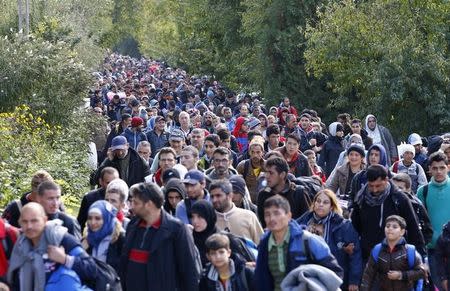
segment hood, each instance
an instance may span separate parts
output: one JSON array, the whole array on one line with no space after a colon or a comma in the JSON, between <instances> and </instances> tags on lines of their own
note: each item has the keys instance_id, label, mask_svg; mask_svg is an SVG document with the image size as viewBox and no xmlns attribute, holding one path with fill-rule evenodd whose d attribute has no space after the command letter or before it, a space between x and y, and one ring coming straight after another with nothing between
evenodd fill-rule
<instances>
[{"instance_id":1,"label":"hood","mask_svg":"<svg viewBox=\"0 0 450 291\"><path fill-rule=\"evenodd\" d=\"M376 117L374 115L370 114L366 116L364 125L365 125L364 127L366 130L367 131L371 130L368 128L368 119L371 118L375 118L376 122L377 127L378 126L378 122Z\"/></svg>"},{"instance_id":2,"label":"hood","mask_svg":"<svg viewBox=\"0 0 450 291\"><path fill-rule=\"evenodd\" d=\"M235 127L232 133L235 137L239 137L240 136L240 132L242 125L248 120L244 117L237 117Z\"/></svg>"},{"instance_id":3,"label":"hood","mask_svg":"<svg viewBox=\"0 0 450 291\"><path fill-rule=\"evenodd\" d=\"M428 145L427 149L428 151L428 155L430 155L435 152L437 152L440 148L443 142L443 138L441 136L435 135L428 138Z\"/></svg>"},{"instance_id":4,"label":"hood","mask_svg":"<svg viewBox=\"0 0 450 291\"><path fill-rule=\"evenodd\" d=\"M331 136L336 136L336 132L341 130L342 132L344 129L341 123L339 122L334 122L329 125L329 132Z\"/></svg>"},{"instance_id":5,"label":"hood","mask_svg":"<svg viewBox=\"0 0 450 291\"><path fill-rule=\"evenodd\" d=\"M48 244L53 245L59 246L65 234L66 234L68 230L67 228L62 226L63 222L59 219L56 219L48 221L47 220L44 232L45 237L48 243Z\"/></svg>"},{"instance_id":6,"label":"hood","mask_svg":"<svg viewBox=\"0 0 450 291\"><path fill-rule=\"evenodd\" d=\"M387 168L389 168L387 161L387 158L386 151L383 145L379 144L375 144L371 146L367 152L366 161L368 166L370 165L369 161L369 157L371 152L371 150L375 149L379 151L380 153L380 162L379 164Z\"/></svg>"},{"instance_id":7,"label":"hood","mask_svg":"<svg viewBox=\"0 0 450 291\"><path fill-rule=\"evenodd\" d=\"M168 200L168 193L172 191L176 191L177 192L181 195L182 199L182 200L186 198L186 189L184 184L180 179L176 178L171 178L166 184L164 188L164 193L166 201Z\"/></svg>"},{"instance_id":8,"label":"hood","mask_svg":"<svg viewBox=\"0 0 450 291\"><path fill-rule=\"evenodd\" d=\"M348 141L347 145L346 146L347 150L352 144L359 144L363 146L364 146L364 144L362 138L359 134L353 133L355 134L350 135Z\"/></svg>"}]
</instances>

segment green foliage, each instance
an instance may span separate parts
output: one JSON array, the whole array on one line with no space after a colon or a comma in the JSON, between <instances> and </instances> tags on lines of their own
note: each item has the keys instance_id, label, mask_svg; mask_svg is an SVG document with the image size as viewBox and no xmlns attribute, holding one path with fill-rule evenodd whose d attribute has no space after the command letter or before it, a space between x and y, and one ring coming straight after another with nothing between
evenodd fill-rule
<instances>
[{"instance_id":1,"label":"green foliage","mask_svg":"<svg viewBox=\"0 0 450 291\"><path fill-rule=\"evenodd\" d=\"M90 170L87 163L87 152L86 139L90 132L88 124L97 122L81 111L75 114L80 118L84 118L80 122L74 119L67 122L67 126L63 128L58 125L53 126L44 121L45 111L38 112L25 105L17 107L10 113L0 113L0 152L0 192L2 196L0 207L4 207L11 200L30 190L30 183L33 173L40 169L46 169L62 187L65 195L66 205L71 208L75 206L86 189L88 185Z\"/></svg>"},{"instance_id":2,"label":"green foliage","mask_svg":"<svg viewBox=\"0 0 450 291\"><path fill-rule=\"evenodd\" d=\"M371 112L380 118L381 122L391 126L394 134L404 136L413 131L418 131L423 134L430 134L448 129L450 125L450 89L448 47L449 34L447 17L450 11L450 3L443 1L429 1L385 0L369 1L357 4L349 0L342 3L329 5L324 11L319 13L319 25L308 26L306 33L308 40L305 56L307 60L307 69L318 78L328 74L332 76L329 85L338 96L330 105L340 110L354 107L354 112L361 117Z\"/></svg>"},{"instance_id":3,"label":"green foliage","mask_svg":"<svg viewBox=\"0 0 450 291\"><path fill-rule=\"evenodd\" d=\"M0 85L0 111L6 112L21 104L27 104L35 111L46 110L45 119L51 123L65 125L67 118L71 116L72 112L81 105L91 80L87 69L77 59L66 43L62 42L53 43L39 39L26 39L18 36L13 38L4 38L0 44L0 77L2 81Z\"/></svg>"}]
</instances>

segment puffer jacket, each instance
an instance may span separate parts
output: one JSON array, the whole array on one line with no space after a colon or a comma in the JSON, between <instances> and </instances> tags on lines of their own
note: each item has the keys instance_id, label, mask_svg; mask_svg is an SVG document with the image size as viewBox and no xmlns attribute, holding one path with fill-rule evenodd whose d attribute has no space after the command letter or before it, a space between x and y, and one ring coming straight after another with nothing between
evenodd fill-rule
<instances>
[{"instance_id":1,"label":"puffer jacket","mask_svg":"<svg viewBox=\"0 0 450 291\"><path fill-rule=\"evenodd\" d=\"M414 285L417 280L424 278L425 274L422 264L421 258L418 252L416 250L414 266L411 270L408 265L407 251L405 246L406 241L402 238L396 245L392 251L389 250L386 240L383 240L381 249L377 261L375 261L372 255L370 256L366 267L363 276L360 291L370 291L376 279L378 279L379 285L379 290L385 291L389 290L396 291L408 291L413 290ZM391 271L402 271L402 280L390 280L386 274Z\"/></svg>"}]
</instances>

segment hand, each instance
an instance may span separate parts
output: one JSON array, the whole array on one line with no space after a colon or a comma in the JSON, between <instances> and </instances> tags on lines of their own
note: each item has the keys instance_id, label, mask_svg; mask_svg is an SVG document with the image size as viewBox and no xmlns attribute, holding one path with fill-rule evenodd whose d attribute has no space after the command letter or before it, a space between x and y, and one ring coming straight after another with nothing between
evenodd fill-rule
<instances>
[{"instance_id":1,"label":"hand","mask_svg":"<svg viewBox=\"0 0 450 291\"><path fill-rule=\"evenodd\" d=\"M50 245L49 247L48 245L47 251L49 259L57 263L61 264L65 264L66 258L66 254L64 249L62 246L60 247Z\"/></svg>"},{"instance_id":2,"label":"hand","mask_svg":"<svg viewBox=\"0 0 450 291\"><path fill-rule=\"evenodd\" d=\"M389 271L387 274L388 278L392 280L401 280L402 276L402 272L398 271Z\"/></svg>"},{"instance_id":3,"label":"hand","mask_svg":"<svg viewBox=\"0 0 450 291\"><path fill-rule=\"evenodd\" d=\"M112 149L110 147L107 152L107 158L111 161L115 160L114 159L114 153Z\"/></svg>"},{"instance_id":4,"label":"hand","mask_svg":"<svg viewBox=\"0 0 450 291\"><path fill-rule=\"evenodd\" d=\"M449 289L447 288L449 288L448 284L448 280L443 280L442 282L442 286L444 291L448 291Z\"/></svg>"},{"instance_id":5,"label":"hand","mask_svg":"<svg viewBox=\"0 0 450 291\"><path fill-rule=\"evenodd\" d=\"M311 146L316 146L317 142L316 139L312 138L314 139L310 139L309 142Z\"/></svg>"},{"instance_id":6,"label":"hand","mask_svg":"<svg viewBox=\"0 0 450 291\"><path fill-rule=\"evenodd\" d=\"M256 266L256 262L246 262L245 265L250 268L255 268Z\"/></svg>"},{"instance_id":7,"label":"hand","mask_svg":"<svg viewBox=\"0 0 450 291\"><path fill-rule=\"evenodd\" d=\"M359 287L358 289L358 285L349 285L348 288L349 291L358 291Z\"/></svg>"},{"instance_id":8,"label":"hand","mask_svg":"<svg viewBox=\"0 0 450 291\"><path fill-rule=\"evenodd\" d=\"M0 282L0 291L8 291L10 290L8 286L9 285L7 285L4 283Z\"/></svg>"},{"instance_id":9,"label":"hand","mask_svg":"<svg viewBox=\"0 0 450 291\"><path fill-rule=\"evenodd\" d=\"M343 249L348 255L352 255L354 250L354 246L355 247L353 243L349 243L348 245L343 247Z\"/></svg>"}]
</instances>

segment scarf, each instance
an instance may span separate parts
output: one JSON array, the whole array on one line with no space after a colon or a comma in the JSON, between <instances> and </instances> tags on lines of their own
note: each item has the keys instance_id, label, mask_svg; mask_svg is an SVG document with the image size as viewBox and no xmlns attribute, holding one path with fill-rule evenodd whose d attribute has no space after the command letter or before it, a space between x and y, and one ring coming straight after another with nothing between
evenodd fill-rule
<instances>
[{"instance_id":1,"label":"scarf","mask_svg":"<svg viewBox=\"0 0 450 291\"><path fill-rule=\"evenodd\" d=\"M368 119L371 118L375 118L376 122L378 121L377 120L374 115L369 115L366 117L365 124L365 128L367 132L369 137L372 138L373 142L373 144L379 144L382 142L381 137L381 136L378 125L377 123L374 129L375 130L371 130L368 126Z\"/></svg>"},{"instance_id":2,"label":"scarf","mask_svg":"<svg viewBox=\"0 0 450 291\"><path fill-rule=\"evenodd\" d=\"M36 247L33 247L31 241L22 234L17 241L12 253L7 278L9 283L12 283L14 272L19 270L20 291L43 291L46 283L46 268L48 262L43 261L49 245L59 246L64 236L67 232L67 228L61 226L62 221L55 219L57 220L48 221Z\"/></svg>"},{"instance_id":3,"label":"scarf","mask_svg":"<svg viewBox=\"0 0 450 291\"><path fill-rule=\"evenodd\" d=\"M322 218L318 216L313 212L311 213L313 214L311 218L307 223L309 228L310 228L315 225L319 225L323 226L323 234L319 235L322 236L327 243L328 243L330 228L330 222L331 218L335 215L332 211L327 216L323 217ZM314 230L312 232L317 234Z\"/></svg>"},{"instance_id":4,"label":"scarf","mask_svg":"<svg viewBox=\"0 0 450 291\"><path fill-rule=\"evenodd\" d=\"M382 193L378 195L374 195L368 191L368 187L367 184L359 191L357 195L358 195L357 203L361 206L363 201L364 201L371 207L377 206L381 206L380 209L380 214L379 227L381 228L383 224L384 202L390 193L391 188L391 184L389 183L388 183L386 188Z\"/></svg>"},{"instance_id":5,"label":"scarf","mask_svg":"<svg viewBox=\"0 0 450 291\"><path fill-rule=\"evenodd\" d=\"M116 221L117 209L108 202L104 200L98 200L91 205L89 209L88 214L93 213L97 213L102 215L103 223L102 227L98 230L94 232L88 226L88 231L87 240L90 246L95 250L105 238L113 233Z\"/></svg>"}]
</instances>

